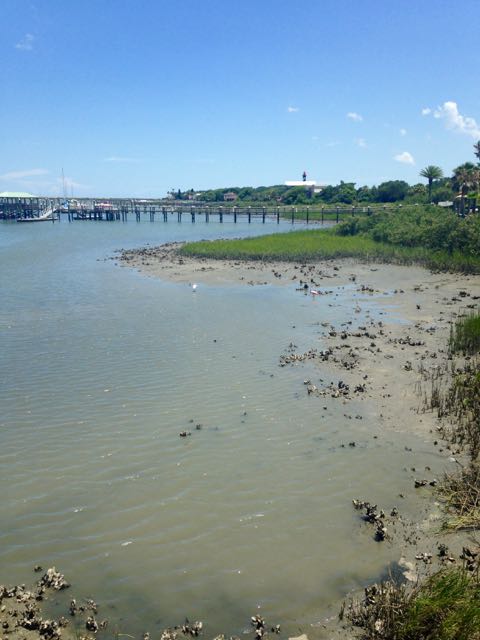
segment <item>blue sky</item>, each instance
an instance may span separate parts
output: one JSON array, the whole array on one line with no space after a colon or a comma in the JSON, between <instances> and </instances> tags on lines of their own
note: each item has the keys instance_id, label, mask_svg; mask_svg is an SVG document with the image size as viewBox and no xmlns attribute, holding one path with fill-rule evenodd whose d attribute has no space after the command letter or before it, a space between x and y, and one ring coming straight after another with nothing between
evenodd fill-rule
<instances>
[{"instance_id":1,"label":"blue sky","mask_svg":"<svg viewBox=\"0 0 480 640\"><path fill-rule=\"evenodd\" d=\"M26 190L36 194L62 194L62 167L69 195L156 197L174 189L269 185L300 178L303 171L320 183L337 184L341 180L370 185L394 178L419 183L419 171L428 164L438 164L447 176L460 163L475 160L472 146L480 137L479 39L480 1L476 0L325 0L297 2L274 0L1 0L0 178L0 190Z\"/></svg>"}]
</instances>

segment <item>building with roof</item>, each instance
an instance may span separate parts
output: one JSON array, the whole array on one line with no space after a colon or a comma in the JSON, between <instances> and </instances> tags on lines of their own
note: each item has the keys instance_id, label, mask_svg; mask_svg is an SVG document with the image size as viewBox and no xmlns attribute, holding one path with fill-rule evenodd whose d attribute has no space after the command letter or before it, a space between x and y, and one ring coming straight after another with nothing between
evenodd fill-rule
<instances>
[{"instance_id":1,"label":"building with roof","mask_svg":"<svg viewBox=\"0 0 480 640\"><path fill-rule=\"evenodd\" d=\"M289 187L302 187L311 192L312 193L320 193L322 190L322 186L317 184L317 182L313 180L300 180L302 181L295 180L290 181L285 181L285 185Z\"/></svg>"},{"instance_id":2,"label":"building with roof","mask_svg":"<svg viewBox=\"0 0 480 640\"><path fill-rule=\"evenodd\" d=\"M5 192L0 192L0 199L22 199L35 198L38 197L34 195L26 192L15 192L3 191Z\"/></svg>"}]
</instances>

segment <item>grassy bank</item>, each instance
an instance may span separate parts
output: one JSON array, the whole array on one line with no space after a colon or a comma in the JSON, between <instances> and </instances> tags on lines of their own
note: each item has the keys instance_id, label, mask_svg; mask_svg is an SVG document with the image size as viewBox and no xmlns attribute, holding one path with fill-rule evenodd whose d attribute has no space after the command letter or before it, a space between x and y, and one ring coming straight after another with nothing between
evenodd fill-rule
<instances>
[{"instance_id":1,"label":"grassy bank","mask_svg":"<svg viewBox=\"0 0 480 640\"><path fill-rule=\"evenodd\" d=\"M186 244L180 252L185 255L218 259L306 261L318 259L330 259L342 257L359 257L363 255L372 259L379 258L384 254L390 252L389 247L375 242L368 238L344 237L339 237L330 230L304 230L287 233L266 235L258 237L233 240L202 241Z\"/></svg>"},{"instance_id":2,"label":"grassy bank","mask_svg":"<svg viewBox=\"0 0 480 640\"><path fill-rule=\"evenodd\" d=\"M302 262L348 258L353 258L369 262L384 262L400 264L419 264L435 270L446 271L457 271L467 273L480 273L480 256L468 254L460 250L435 249L418 245L409 245L376 240L366 233L348 233L340 235L343 225L337 228L325 230L306 230L234 240L222 240L188 243L180 250L183 255L216 259L279 261L295 261Z\"/></svg>"}]
</instances>

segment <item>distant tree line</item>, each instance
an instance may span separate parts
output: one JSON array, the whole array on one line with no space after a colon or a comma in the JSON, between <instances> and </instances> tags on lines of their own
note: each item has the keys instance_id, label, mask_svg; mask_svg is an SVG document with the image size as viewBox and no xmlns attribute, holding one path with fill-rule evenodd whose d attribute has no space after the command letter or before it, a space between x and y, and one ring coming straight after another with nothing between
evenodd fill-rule
<instances>
[{"instance_id":1,"label":"distant tree line","mask_svg":"<svg viewBox=\"0 0 480 640\"><path fill-rule=\"evenodd\" d=\"M356 184L342 181L337 185L328 185L323 187L320 193L314 193L313 189L306 187L289 187L285 185L279 185L255 187L233 187L213 189L194 193L190 191L183 192L179 191L171 192L177 200L195 200L208 203L224 203L226 194L235 193L237 203L262 203L286 205L317 204L327 204L388 203L402 201L424 203L428 202L428 190L426 185L420 183L412 186L402 180L385 181L377 186L362 186L357 189ZM448 179L436 180L432 193L431 201L436 202L453 198L453 191Z\"/></svg>"},{"instance_id":2,"label":"distant tree line","mask_svg":"<svg viewBox=\"0 0 480 640\"><path fill-rule=\"evenodd\" d=\"M366 185L357 187L355 183L342 181L337 185L327 185L317 194L313 188L305 186L291 187L284 185L253 187L228 187L196 192L192 189L187 191L172 190L171 195L178 200L195 200L204 202L223 203L227 194L235 194L235 202L244 204L257 203L286 205L329 204L354 204L365 205L379 203L386 203L425 204L459 200L459 207L465 209L475 207L480 197L480 163L467 162L454 169L452 177L444 177L441 168L435 165L428 165L418 175L427 180L427 184L419 183L412 185L402 180L392 180L370 187ZM474 145L474 154L480 162L480 141Z\"/></svg>"}]
</instances>

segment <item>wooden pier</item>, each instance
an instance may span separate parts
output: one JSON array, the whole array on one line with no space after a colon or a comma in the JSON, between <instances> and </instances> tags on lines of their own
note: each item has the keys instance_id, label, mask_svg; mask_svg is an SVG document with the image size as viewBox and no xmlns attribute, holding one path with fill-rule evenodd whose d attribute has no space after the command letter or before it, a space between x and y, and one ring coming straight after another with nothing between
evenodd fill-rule
<instances>
[{"instance_id":1,"label":"wooden pier","mask_svg":"<svg viewBox=\"0 0 480 640\"><path fill-rule=\"evenodd\" d=\"M111 208L94 206L81 209L73 209L66 212L61 212L60 215L66 215L69 221L99 220L127 222L130 218L138 222L143 220L167 222L171 220L178 222L188 221L192 223L199 221L208 223L212 220L222 223L226 221L236 223L241 220L251 222L260 222L264 224L268 221L279 224L281 220L289 220L293 224L297 222L308 223L335 219L336 223L346 215L354 215L360 208L316 207L314 212L309 206L302 207L268 206L236 206L230 207L206 205L164 204L143 205L115 202Z\"/></svg>"},{"instance_id":2,"label":"wooden pier","mask_svg":"<svg viewBox=\"0 0 480 640\"><path fill-rule=\"evenodd\" d=\"M69 221L97 220L126 222L131 219L139 222L143 220L168 222L170 220L178 222L188 221L192 223L199 221L208 223L211 219L221 223L227 220L236 223L241 219L246 220L250 223L260 221L264 224L267 220L279 222L284 216L285 207L268 207L264 206L256 207L229 207L200 204L184 204L144 203L140 204L129 201L111 201L100 204L96 203L92 205L60 212L61 216L66 216ZM298 218L298 208L291 208L291 215Z\"/></svg>"},{"instance_id":3,"label":"wooden pier","mask_svg":"<svg viewBox=\"0 0 480 640\"><path fill-rule=\"evenodd\" d=\"M77 199L66 206L64 198L0 198L0 220L34 219L40 217L47 207L52 207L56 210L52 220L67 220L72 223L78 221L118 221L125 222L132 220L139 222L147 220L151 222L159 221L164 222L172 221L179 222L187 221L193 223L199 221L208 223L210 220L222 223L226 221L236 223L241 220L251 222L273 222L279 224L280 220L303 223L332 221L338 222L348 216L354 216L358 214L368 215L385 210L387 206L366 207L329 205L301 206L276 205L272 206L227 206L212 204L177 201L118 199L104 198L99 200L89 198ZM387 207L392 211L402 208L397 205Z\"/></svg>"}]
</instances>

